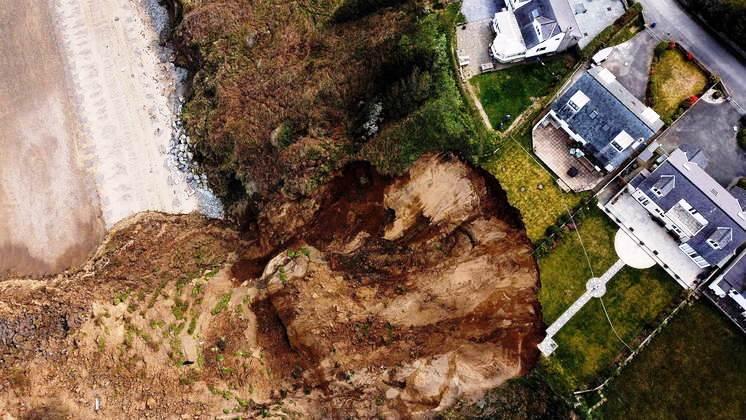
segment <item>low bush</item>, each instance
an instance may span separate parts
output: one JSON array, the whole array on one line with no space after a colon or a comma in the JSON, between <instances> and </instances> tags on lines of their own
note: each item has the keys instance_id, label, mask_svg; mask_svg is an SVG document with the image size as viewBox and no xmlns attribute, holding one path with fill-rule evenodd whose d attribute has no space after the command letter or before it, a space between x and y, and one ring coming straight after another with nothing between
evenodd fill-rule
<instances>
[{"instance_id":1,"label":"low bush","mask_svg":"<svg viewBox=\"0 0 746 420\"><path fill-rule=\"evenodd\" d=\"M746 49L746 2L742 0L679 0L688 9L695 14L701 17L712 27L726 36L742 49Z\"/></svg>"},{"instance_id":2,"label":"low bush","mask_svg":"<svg viewBox=\"0 0 746 420\"><path fill-rule=\"evenodd\" d=\"M339 23L358 19L366 15L373 13L381 8L395 6L408 0L346 0L334 13L333 20Z\"/></svg>"},{"instance_id":3,"label":"low bush","mask_svg":"<svg viewBox=\"0 0 746 420\"><path fill-rule=\"evenodd\" d=\"M746 128L741 128L738 133L737 136L737 140L739 145L742 149L746 150Z\"/></svg>"},{"instance_id":4,"label":"low bush","mask_svg":"<svg viewBox=\"0 0 746 420\"><path fill-rule=\"evenodd\" d=\"M627 27L636 23L641 26L642 22L641 18L642 12L642 7L638 2L630 6L626 12L611 25L605 29L590 42L582 51L583 58L590 58L598 51L610 45L611 41L621 42L625 39L620 39L616 36Z\"/></svg>"}]
</instances>

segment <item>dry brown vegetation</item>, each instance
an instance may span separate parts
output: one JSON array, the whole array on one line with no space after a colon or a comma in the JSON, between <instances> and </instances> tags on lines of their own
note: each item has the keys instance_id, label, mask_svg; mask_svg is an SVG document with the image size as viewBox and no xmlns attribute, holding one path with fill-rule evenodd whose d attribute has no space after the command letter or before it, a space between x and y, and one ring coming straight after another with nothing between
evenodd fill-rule
<instances>
[{"instance_id":1,"label":"dry brown vegetation","mask_svg":"<svg viewBox=\"0 0 746 420\"><path fill-rule=\"evenodd\" d=\"M310 195L350 159L371 160L378 169L388 173L401 173L425 151L455 150L469 154L475 132L453 78L448 40L457 8L451 8L446 12L432 12L428 1L327 0L319 2L302 1L250 0L188 1L174 39L194 71L193 94L184 111L185 122L196 143L197 153L217 193L226 200L231 214L240 218L251 207ZM344 19L334 13L344 6Z\"/></svg>"},{"instance_id":2,"label":"dry brown vegetation","mask_svg":"<svg viewBox=\"0 0 746 420\"><path fill-rule=\"evenodd\" d=\"M190 2L177 33L198 50L201 60L194 81L194 95L187 107L185 118L191 132L199 140L198 147L206 166L216 172L212 179L225 197L242 190L230 180L236 180L245 190L265 196L281 191L291 194L306 193L318 186L320 179L344 163L343 156L349 154L353 140L348 132L359 102L372 88L377 70L385 59L384 54L412 22L411 16L402 10L388 10L348 24L330 24L330 18L340 0L283 2L271 1L230 0L217 2Z\"/></svg>"}]
</instances>

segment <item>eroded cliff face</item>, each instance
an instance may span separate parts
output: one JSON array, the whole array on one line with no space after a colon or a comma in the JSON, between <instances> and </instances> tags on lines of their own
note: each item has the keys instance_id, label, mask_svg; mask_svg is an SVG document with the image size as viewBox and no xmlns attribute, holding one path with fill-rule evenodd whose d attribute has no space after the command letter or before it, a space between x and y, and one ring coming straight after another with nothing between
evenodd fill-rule
<instances>
[{"instance_id":1,"label":"eroded cliff face","mask_svg":"<svg viewBox=\"0 0 746 420\"><path fill-rule=\"evenodd\" d=\"M538 359L536 345L541 339L541 316L537 299L538 275L528 239L498 186L459 159L449 155L430 155L418 160L406 175L393 179L378 175L365 162L350 165L314 197L274 205L261 215L256 230L240 235L228 228L194 217L142 216L114 234L82 271L42 282L29 280L0 283L0 411L21 417L27 415L93 417L97 398L101 415L121 418L139 416L285 415L316 418L429 416L461 399L471 399L513 377L526 373Z\"/></svg>"}]
</instances>

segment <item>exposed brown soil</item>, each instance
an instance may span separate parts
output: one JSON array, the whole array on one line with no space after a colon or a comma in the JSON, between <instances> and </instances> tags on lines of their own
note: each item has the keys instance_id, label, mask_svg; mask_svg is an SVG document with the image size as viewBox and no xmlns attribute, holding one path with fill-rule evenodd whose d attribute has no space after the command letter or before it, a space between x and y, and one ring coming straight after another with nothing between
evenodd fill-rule
<instances>
[{"instance_id":1,"label":"exposed brown soil","mask_svg":"<svg viewBox=\"0 0 746 420\"><path fill-rule=\"evenodd\" d=\"M422 157L405 176L394 179L378 175L367 163L351 164L313 198L281 203L261 214L256 229L243 234L196 216L141 215L117 228L82 271L43 281L19 280L0 282L0 412L16 417L136 418L141 417L283 416L321 418L426 417L453 404L458 399L474 399L508 379L528 372L536 361L542 326L537 297L538 275L528 239L499 187L478 171L450 155Z\"/></svg>"}]
</instances>

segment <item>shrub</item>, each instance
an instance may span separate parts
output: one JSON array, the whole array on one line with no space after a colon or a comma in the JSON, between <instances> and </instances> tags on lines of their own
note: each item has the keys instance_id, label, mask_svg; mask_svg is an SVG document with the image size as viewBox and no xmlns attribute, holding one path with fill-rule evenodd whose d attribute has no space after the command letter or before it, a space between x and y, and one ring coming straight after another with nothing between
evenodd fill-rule
<instances>
[{"instance_id":1,"label":"shrub","mask_svg":"<svg viewBox=\"0 0 746 420\"><path fill-rule=\"evenodd\" d=\"M737 135L737 140L739 145L742 149L746 150L746 127L740 129Z\"/></svg>"},{"instance_id":2,"label":"shrub","mask_svg":"<svg viewBox=\"0 0 746 420\"><path fill-rule=\"evenodd\" d=\"M656 57L660 57L668 48L668 43L664 41L661 41L661 42L657 44L654 50L655 55Z\"/></svg>"},{"instance_id":3,"label":"shrub","mask_svg":"<svg viewBox=\"0 0 746 420\"><path fill-rule=\"evenodd\" d=\"M407 0L346 0L342 5L338 7L334 13L333 20L339 23L354 20L373 13L382 8L394 6L404 2Z\"/></svg>"}]
</instances>

